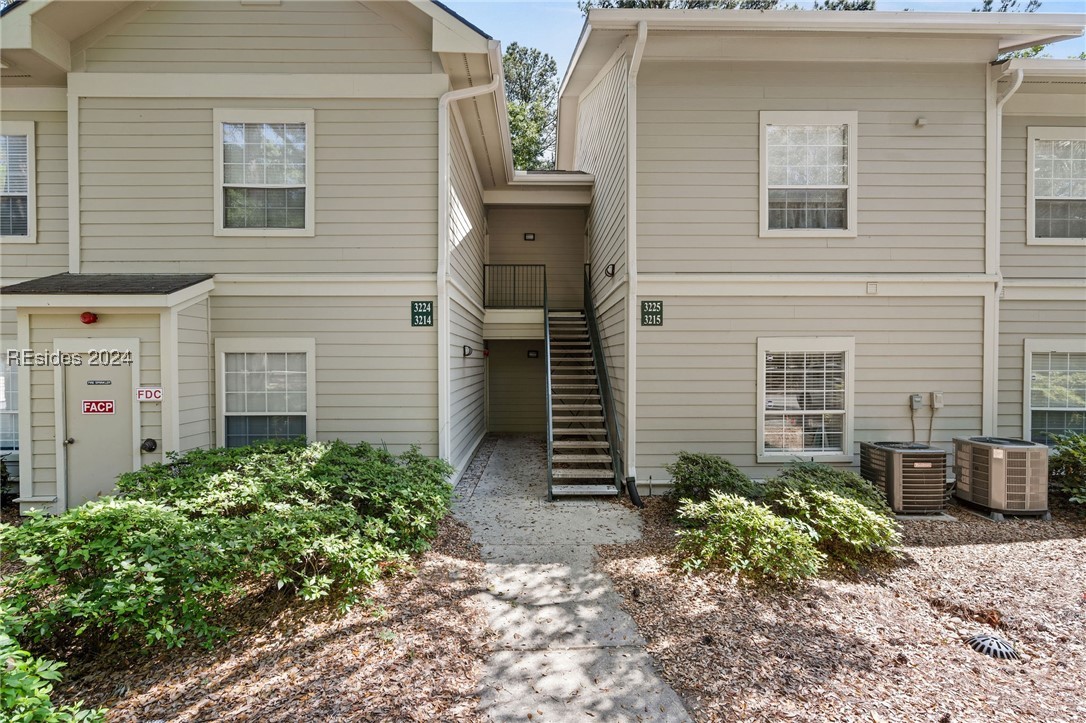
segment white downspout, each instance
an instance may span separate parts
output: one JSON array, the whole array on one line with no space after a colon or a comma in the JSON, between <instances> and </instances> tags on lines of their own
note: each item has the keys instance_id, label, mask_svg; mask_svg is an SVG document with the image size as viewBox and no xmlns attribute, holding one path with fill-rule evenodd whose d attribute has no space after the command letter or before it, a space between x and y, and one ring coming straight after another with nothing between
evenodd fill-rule
<instances>
[{"instance_id":1,"label":"white downspout","mask_svg":"<svg viewBox=\"0 0 1086 723\"><path fill-rule=\"evenodd\" d=\"M449 198L451 182L450 141L450 103L464 99L488 94L498 90L502 80L500 46L496 40L489 43L489 56L493 75L491 81L485 85L449 91L440 96L438 107L438 219L437 300L436 316L438 341L437 361L438 365L438 454L442 458L452 463L451 434L451 327L449 293Z\"/></svg>"},{"instance_id":2,"label":"white downspout","mask_svg":"<svg viewBox=\"0 0 1086 723\"><path fill-rule=\"evenodd\" d=\"M995 276L995 284L990 296L986 296L984 314L984 333L985 337L982 434L993 435L998 433L998 400L1000 301L1003 291L1003 278L1001 266L1002 164L1003 108L1022 85L1024 78L1024 69L1015 70L1011 85L1003 95L996 98L992 121L993 129L989 137L992 143L992 152L989 157L992 161L993 168L988 177L991 213L989 220L991 225L986 235L986 273ZM1005 71L1000 77L990 82L991 92L996 93L999 80L1008 75L1010 71Z\"/></svg>"},{"instance_id":3,"label":"white downspout","mask_svg":"<svg viewBox=\"0 0 1086 723\"><path fill-rule=\"evenodd\" d=\"M637 190L636 186L637 142L637 105L636 90L637 78L647 38L647 22L643 20L637 24L637 39L632 52L627 81L626 98L626 187L627 288L626 369L626 397L625 401L626 423L626 449L624 455L626 462L626 476L636 478L636 387L637 357L636 334L639 320L637 287Z\"/></svg>"}]
</instances>

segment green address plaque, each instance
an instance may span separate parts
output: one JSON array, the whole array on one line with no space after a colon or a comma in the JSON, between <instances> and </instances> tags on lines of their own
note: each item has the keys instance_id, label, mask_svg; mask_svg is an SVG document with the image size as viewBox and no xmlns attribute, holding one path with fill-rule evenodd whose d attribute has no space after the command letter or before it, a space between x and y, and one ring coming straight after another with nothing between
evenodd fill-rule
<instances>
[{"instance_id":1,"label":"green address plaque","mask_svg":"<svg viewBox=\"0 0 1086 723\"><path fill-rule=\"evenodd\" d=\"M410 318L412 327L432 327L434 315L433 312L433 301L410 301Z\"/></svg>"},{"instance_id":2,"label":"green address plaque","mask_svg":"<svg viewBox=\"0 0 1086 723\"><path fill-rule=\"evenodd\" d=\"M641 326L663 326L664 304L662 300L641 300Z\"/></svg>"}]
</instances>

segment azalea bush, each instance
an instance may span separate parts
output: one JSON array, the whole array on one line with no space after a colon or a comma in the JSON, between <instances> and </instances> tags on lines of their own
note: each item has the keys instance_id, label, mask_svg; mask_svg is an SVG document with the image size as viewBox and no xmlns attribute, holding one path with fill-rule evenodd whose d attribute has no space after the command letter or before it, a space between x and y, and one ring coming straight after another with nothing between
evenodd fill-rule
<instances>
[{"instance_id":1,"label":"azalea bush","mask_svg":"<svg viewBox=\"0 0 1086 723\"><path fill-rule=\"evenodd\" d=\"M1086 434L1081 433L1056 436L1055 441L1055 450L1049 461L1049 475L1052 484L1068 495L1071 502L1086 505Z\"/></svg>"},{"instance_id":2,"label":"azalea bush","mask_svg":"<svg viewBox=\"0 0 1086 723\"><path fill-rule=\"evenodd\" d=\"M798 525L773 513L769 508L739 496L713 491L707 501L684 500L679 506L678 517L682 527L678 532L677 550L685 570L723 569L754 581L787 584L817 575L826 557L816 549L810 536Z\"/></svg>"},{"instance_id":3,"label":"azalea bush","mask_svg":"<svg viewBox=\"0 0 1086 723\"><path fill-rule=\"evenodd\" d=\"M358 590L427 547L449 507L451 466L411 450L398 457L365 444L287 442L264 443L237 449L196 450L120 477L117 497L102 498L54 517L34 516L18 527L0 526L0 545L24 563L5 583L4 595L26 622L26 639L32 642L88 636L137 640L149 645L179 646L192 639L208 643L228 633L217 623L224 608L267 581L309 600L335 594L348 606Z\"/></svg>"},{"instance_id":4,"label":"azalea bush","mask_svg":"<svg viewBox=\"0 0 1086 723\"><path fill-rule=\"evenodd\" d=\"M672 478L672 496L680 500L707 501L713 492L717 492L751 498L757 497L759 493L757 485L736 466L724 458L709 454L680 451L675 462L664 466Z\"/></svg>"},{"instance_id":5,"label":"azalea bush","mask_svg":"<svg viewBox=\"0 0 1086 723\"><path fill-rule=\"evenodd\" d=\"M85 709L79 705L55 706L51 699L53 685L61 680L60 670L64 663L34 656L22 648L15 637L22 631L23 619L12 606L0 604L0 715L2 720L14 722L47 721L51 723L98 723L105 720L105 709Z\"/></svg>"}]
</instances>

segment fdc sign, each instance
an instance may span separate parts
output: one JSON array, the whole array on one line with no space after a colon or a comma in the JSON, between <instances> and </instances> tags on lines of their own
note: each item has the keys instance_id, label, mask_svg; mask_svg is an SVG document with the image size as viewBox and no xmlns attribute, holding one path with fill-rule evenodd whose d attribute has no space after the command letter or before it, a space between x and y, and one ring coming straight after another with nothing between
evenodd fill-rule
<instances>
[{"instance_id":1,"label":"fdc sign","mask_svg":"<svg viewBox=\"0 0 1086 723\"><path fill-rule=\"evenodd\" d=\"M136 391L136 400L140 402L149 401L162 401L163 397L163 392L161 387L139 387Z\"/></svg>"}]
</instances>

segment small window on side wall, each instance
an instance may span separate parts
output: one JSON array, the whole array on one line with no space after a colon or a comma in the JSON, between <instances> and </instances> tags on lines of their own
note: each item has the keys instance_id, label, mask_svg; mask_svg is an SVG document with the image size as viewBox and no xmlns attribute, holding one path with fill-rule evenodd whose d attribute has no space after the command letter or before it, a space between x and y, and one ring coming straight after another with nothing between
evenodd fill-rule
<instances>
[{"instance_id":1,"label":"small window on side wall","mask_svg":"<svg viewBox=\"0 0 1086 723\"><path fill-rule=\"evenodd\" d=\"M36 239L35 147L34 122L7 122L0 123L0 240L6 243L34 243Z\"/></svg>"},{"instance_id":2,"label":"small window on side wall","mask_svg":"<svg viewBox=\"0 0 1086 723\"><path fill-rule=\"evenodd\" d=\"M311 236L314 232L314 111L309 109L271 110L235 110L215 109L214 114L215 136L215 235L274 236Z\"/></svg>"},{"instance_id":3,"label":"small window on side wall","mask_svg":"<svg viewBox=\"0 0 1086 723\"><path fill-rule=\"evenodd\" d=\"M1042 245L1086 245L1086 128L1029 127L1027 133L1027 243Z\"/></svg>"},{"instance_id":4,"label":"small window on side wall","mask_svg":"<svg viewBox=\"0 0 1086 723\"><path fill-rule=\"evenodd\" d=\"M218 446L238 447L269 439L315 438L315 381L314 368L315 346L313 339L282 338L216 339L219 421Z\"/></svg>"},{"instance_id":5,"label":"small window on side wall","mask_svg":"<svg viewBox=\"0 0 1086 723\"><path fill-rule=\"evenodd\" d=\"M761 116L760 150L761 168L760 197L760 235L765 237L856 237L856 148L858 113L853 111L822 111L800 112L762 111Z\"/></svg>"}]
</instances>

